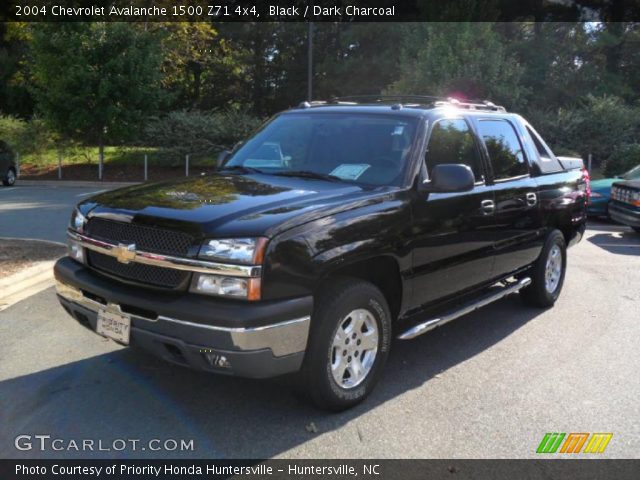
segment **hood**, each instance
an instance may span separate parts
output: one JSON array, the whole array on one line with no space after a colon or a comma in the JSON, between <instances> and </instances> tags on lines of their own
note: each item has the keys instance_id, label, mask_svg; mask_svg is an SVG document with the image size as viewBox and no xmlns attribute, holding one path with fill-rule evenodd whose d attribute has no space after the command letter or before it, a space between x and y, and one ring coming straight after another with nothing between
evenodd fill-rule
<instances>
[{"instance_id":1,"label":"hood","mask_svg":"<svg viewBox=\"0 0 640 480\"><path fill-rule=\"evenodd\" d=\"M636 190L640 190L640 179L636 180L626 180L620 179L614 182L615 186L619 187L623 187L630 188Z\"/></svg>"},{"instance_id":2,"label":"hood","mask_svg":"<svg viewBox=\"0 0 640 480\"><path fill-rule=\"evenodd\" d=\"M282 231L322 216L372 202L381 189L366 189L357 185L305 178L282 177L258 174L246 175L216 174L160 183L139 185L111 191L88 199L80 204L79 208L89 218L96 216L121 221L184 230L196 236L272 236Z\"/></svg>"}]
</instances>

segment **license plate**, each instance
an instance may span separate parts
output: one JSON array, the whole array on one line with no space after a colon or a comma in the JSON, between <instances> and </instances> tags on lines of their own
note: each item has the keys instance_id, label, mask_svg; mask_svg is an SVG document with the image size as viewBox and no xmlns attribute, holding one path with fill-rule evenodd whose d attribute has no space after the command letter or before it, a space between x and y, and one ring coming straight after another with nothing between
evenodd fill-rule
<instances>
[{"instance_id":1,"label":"license plate","mask_svg":"<svg viewBox=\"0 0 640 480\"><path fill-rule=\"evenodd\" d=\"M128 345L129 343L131 320L129 316L101 309L98 313L96 332L101 335L112 339L123 344Z\"/></svg>"}]
</instances>

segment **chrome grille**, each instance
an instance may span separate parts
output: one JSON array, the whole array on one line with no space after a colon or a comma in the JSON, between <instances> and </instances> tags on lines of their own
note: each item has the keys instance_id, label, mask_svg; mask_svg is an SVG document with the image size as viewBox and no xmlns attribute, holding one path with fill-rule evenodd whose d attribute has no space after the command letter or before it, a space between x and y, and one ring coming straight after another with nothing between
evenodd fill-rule
<instances>
[{"instance_id":1,"label":"chrome grille","mask_svg":"<svg viewBox=\"0 0 640 480\"><path fill-rule=\"evenodd\" d=\"M87 259L90 266L99 271L135 282L163 288L176 289L182 286L186 286L190 276L190 272L147 265L132 262L127 264L121 263L114 257L89 250L87 252Z\"/></svg>"},{"instance_id":2,"label":"chrome grille","mask_svg":"<svg viewBox=\"0 0 640 480\"><path fill-rule=\"evenodd\" d=\"M194 240L191 235L180 232L148 226L126 223L100 218L90 218L87 224L86 233L88 237L114 244L124 243L129 244L134 243L137 250L175 256L186 256ZM190 272L132 262L128 263L121 263L115 257L92 251L87 251L88 264L97 271L137 283L163 288L174 289L186 287L191 274Z\"/></svg>"},{"instance_id":3,"label":"chrome grille","mask_svg":"<svg viewBox=\"0 0 640 480\"><path fill-rule=\"evenodd\" d=\"M137 250L180 256L186 255L194 240L191 235L181 232L148 226L126 223L100 218L90 218L86 228L87 236L112 243L135 243Z\"/></svg>"},{"instance_id":4,"label":"chrome grille","mask_svg":"<svg viewBox=\"0 0 640 480\"><path fill-rule=\"evenodd\" d=\"M612 199L616 200L620 202L628 203L633 204L640 200L640 191L632 188L620 186L613 186L611 193Z\"/></svg>"}]
</instances>

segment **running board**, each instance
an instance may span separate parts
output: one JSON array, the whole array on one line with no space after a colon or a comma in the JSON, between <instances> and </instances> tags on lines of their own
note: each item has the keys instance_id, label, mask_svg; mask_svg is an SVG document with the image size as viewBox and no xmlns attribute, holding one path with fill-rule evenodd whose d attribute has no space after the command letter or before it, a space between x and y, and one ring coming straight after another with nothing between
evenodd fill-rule
<instances>
[{"instance_id":1,"label":"running board","mask_svg":"<svg viewBox=\"0 0 640 480\"><path fill-rule=\"evenodd\" d=\"M496 301L506 296L517 292L531 284L531 278L526 277L521 279L516 283L512 285L504 287L499 291L485 296L464 305L460 308L445 314L439 317L430 319L420 323L412 327L401 334L397 338L403 340L407 340L412 339L427 332L480 308Z\"/></svg>"}]
</instances>

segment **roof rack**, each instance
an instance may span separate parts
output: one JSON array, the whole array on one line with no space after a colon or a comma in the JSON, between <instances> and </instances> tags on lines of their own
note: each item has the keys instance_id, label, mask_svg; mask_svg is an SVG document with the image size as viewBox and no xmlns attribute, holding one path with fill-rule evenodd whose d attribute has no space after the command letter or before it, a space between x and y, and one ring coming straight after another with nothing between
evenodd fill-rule
<instances>
[{"instance_id":1,"label":"roof rack","mask_svg":"<svg viewBox=\"0 0 640 480\"><path fill-rule=\"evenodd\" d=\"M417 106L440 107L446 106L466 109L471 110L495 112L507 112L503 106L499 106L490 101L484 100L463 101L450 97L442 97L422 95L373 95L357 95L334 97L327 101L322 101L302 102L298 108L308 108L315 105L337 104L342 105L356 105L364 103L392 103L392 107L401 108L404 106Z\"/></svg>"},{"instance_id":2,"label":"roof rack","mask_svg":"<svg viewBox=\"0 0 640 480\"><path fill-rule=\"evenodd\" d=\"M462 108L470 110L491 111L504 113L506 112L506 108L502 106L499 106L490 101L485 100L483 101L478 101L466 102L460 101L454 98L448 98L448 99L435 102L434 106L438 107L443 106L454 106L458 108Z\"/></svg>"},{"instance_id":3,"label":"roof rack","mask_svg":"<svg viewBox=\"0 0 640 480\"><path fill-rule=\"evenodd\" d=\"M361 103L365 102L370 103L387 103L391 102L409 104L426 105L430 105L439 100L444 100L443 97L420 95L392 95L373 94L369 95L357 95L334 97L330 100L334 103L337 102L346 102Z\"/></svg>"}]
</instances>

